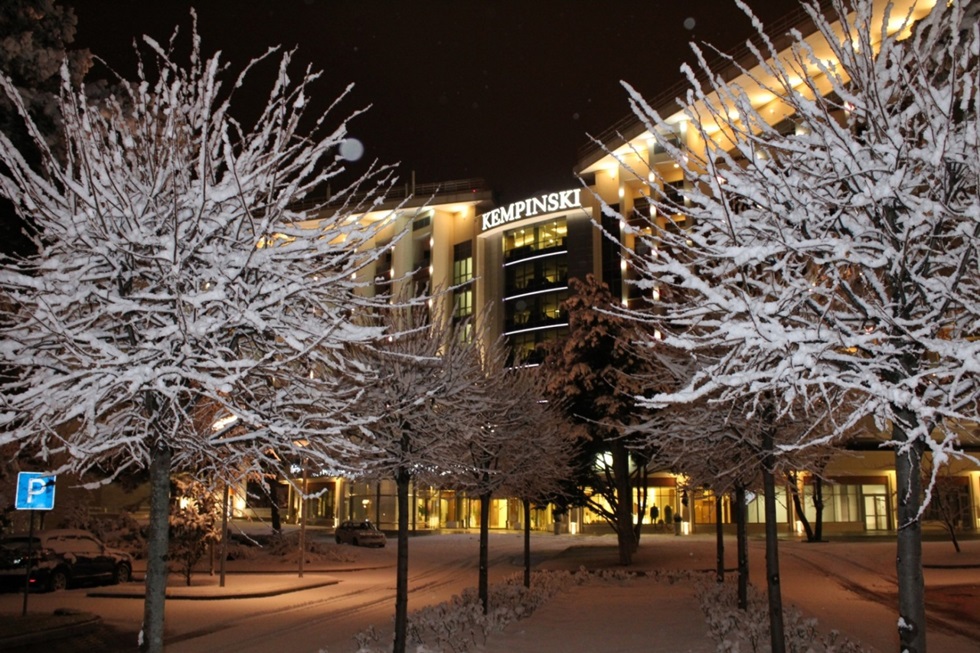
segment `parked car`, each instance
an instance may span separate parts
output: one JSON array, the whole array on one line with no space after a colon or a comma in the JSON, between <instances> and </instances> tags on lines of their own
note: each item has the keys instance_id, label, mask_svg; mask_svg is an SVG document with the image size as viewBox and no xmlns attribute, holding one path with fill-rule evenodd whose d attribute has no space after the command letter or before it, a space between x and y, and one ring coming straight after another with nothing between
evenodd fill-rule
<instances>
[{"instance_id":1,"label":"parked car","mask_svg":"<svg viewBox=\"0 0 980 653\"><path fill-rule=\"evenodd\" d=\"M365 520L360 522L352 521L347 521L340 524L335 531L335 541L338 543L348 543L358 546L371 546L384 547L386 544L386 537L384 533L379 530L369 521Z\"/></svg>"},{"instance_id":2,"label":"parked car","mask_svg":"<svg viewBox=\"0 0 980 653\"><path fill-rule=\"evenodd\" d=\"M62 590L72 585L87 583L121 583L130 581L132 572L132 557L126 552L109 548L88 531L73 529L54 529L34 533L31 547L31 567L30 586L51 591ZM0 543L0 581L5 585L18 585L23 588L28 551L29 536L25 533L17 533L4 538Z\"/></svg>"}]
</instances>

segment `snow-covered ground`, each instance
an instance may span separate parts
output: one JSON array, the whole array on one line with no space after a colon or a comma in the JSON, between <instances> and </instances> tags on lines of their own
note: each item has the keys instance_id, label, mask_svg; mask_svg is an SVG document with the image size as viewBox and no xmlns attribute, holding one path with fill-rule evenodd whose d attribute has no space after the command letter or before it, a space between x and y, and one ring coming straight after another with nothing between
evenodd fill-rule
<instances>
[{"instance_id":1,"label":"snow-covered ground","mask_svg":"<svg viewBox=\"0 0 980 653\"><path fill-rule=\"evenodd\" d=\"M715 541L711 535L646 534L630 570L643 573L628 581L614 579L569 585L565 591L549 599L529 617L510 624L469 648L483 653L578 652L696 653L716 651L694 590L698 578L711 579L715 563ZM395 546L391 540L384 550L328 545L332 555L307 562L304 581L333 578L337 583L263 598L205 601L167 601L167 650L175 653L266 652L273 646L296 653L355 653L354 635L373 625L383 643L392 631ZM890 537L813 544L787 539L780 542L783 599L817 620L823 633L836 629L871 652L890 653L897 650L896 622L895 543ZM945 653L977 653L980 639L980 539L964 541L959 555L948 541L925 542L929 650ZM411 538L409 611L439 604L477 584L478 539L475 533L442 533ZM536 534L531 538L535 570L617 570L615 537ZM90 590L80 589L62 593L31 595L31 612L42 613L64 606L100 614L106 624L123 633L136 633L142 616L141 600L85 597ZM228 563L230 592L296 580L296 556L261 554ZM494 532L490 539L490 579L493 586L521 572L522 537L514 532ZM751 580L756 587L764 587L764 541L750 540ZM0 611L15 615L21 607L18 594L0 595ZM734 577L735 557L734 538L726 538L726 566ZM195 587L218 584L206 571L193 577ZM316 541L330 543L330 533L315 533Z\"/></svg>"},{"instance_id":2,"label":"snow-covered ground","mask_svg":"<svg viewBox=\"0 0 980 653\"><path fill-rule=\"evenodd\" d=\"M625 583L614 580L575 584L551 599L529 617L514 622L483 640L477 636L475 649L486 653L593 652L644 652L697 653L717 650L694 592L697 583L712 580L717 546L712 535L675 536L666 534L646 534L630 570L639 574ZM825 635L833 630L868 652L888 653L897 649L897 598L894 540L886 536L844 540L837 538L816 545L790 538L780 542L781 584L785 606L798 608L804 618L816 618L818 631ZM980 539L961 542L963 551L957 554L949 540L925 541L924 555L930 649L947 653L977 653L980 633ZM613 536L558 536L536 533L531 541L536 570L620 570ZM411 540L412 566L424 567L433 561L457 559L461 551L476 546L475 533L433 535ZM493 533L490 542L492 585L520 572L521 537L513 533ZM751 582L764 590L764 540L750 539ZM361 560L382 563L395 555L392 544L385 550L364 551ZM735 577L735 541L726 537L725 559L729 577ZM322 648L330 653L355 651L348 640L333 639ZM390 615L375 625L383 643L391 630ZM411 594L410 612L424 607L424 592ZM467 584L475 585L475 567ZM420 651L440 650L431 646Z\"/></svg>"},{"instance_id":3,"label":"snow-covered ground","mask_svg":"<svg viewBox=\"0 0 980 653\"><path fill-rule=\"evenodd\" d=\"M690 581L666 582L664 571L704 570L707 579L715 563L715 542L711 536L670 537L653 535L645 537L633 567L648 574L626 585L580 586L556 598L525 621L515 622L489 641L484 650L495 653L553 650L573 651L715 651L715 645L707 635L707 628ZM790 539L780 543L781 579L785 603L795 605L807 616L816 618L822 633L835 629L869 651L894 652L898 642L896 631L895 543L888 538L877 538L858 541L831 541L814 545ZM976 653L980 648L980 540L963 541L963 552L958 555L948 541L924 542L930 649L947 653ZM616 553L612 540L595 548L582 546L542 564L541 568L614 566ZM756 587L764 587L764 542L753 539L750 544L751 578ZM726 541L726 567L731 570L735 565L734 540Z\"/></svg>"},{"instance_id":4,"label":"snow-covered ground","mask_svg":"<svg viewBox=\"0 0 980 653\"><path fill-rule=\"evenodd\" d=\"M512 623L477 646L486 653L591 652L663 651L675 653L716 651L694 590L699 578L712 579L717 549L713 535L676 536L665 534L646 534L630 570L641 574L629 582L609 581L575 585L551 599L529 617ZM791 538L780 542L781 582L784 604L798 607L804 617L816 618L822 634L835 630L870 652L888 653L897 649L897 597L894 540L888 536L858 539L834 539L816 545ZM947 653L977 653L980 636L980 540L961 541L963 551L957 554L948 539L924 542L924 555L930 649ZM536 533L531 541L536 570L619 570L614 536L558 536ZM476 548L475 533L414 537L411 544L412 567L458 558L461 549ZM494 533L490 540L491 584L520 572L521 537L514 533ZM764 540L750 539L751 582L764 590ZM394 542L382 550L358 550L359 562L382 564L395 556ZM725 538L725 565L731 578L735 575L736 555L734 538ZM350 643L334 640L324 648L332 653L356 650ZM375 625L384 638L391 628L390 617ZM422 607L422 596L411 595L409 611ZM474 557L471 586L476 582Z\"/></svg>"}]
</instances>

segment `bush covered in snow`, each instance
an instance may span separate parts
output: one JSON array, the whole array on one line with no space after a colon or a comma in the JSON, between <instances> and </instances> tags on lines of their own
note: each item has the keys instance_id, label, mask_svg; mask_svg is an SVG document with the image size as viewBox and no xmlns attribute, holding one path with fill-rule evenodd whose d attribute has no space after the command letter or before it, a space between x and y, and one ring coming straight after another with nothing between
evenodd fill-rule
<instances>
[{"instance_id":1,"label":"bush covered in snow","mask_svg":"<svg viewBox=\"0 0 980 653\"><path fill-rule=\"evenodd\" d=\"M317 541L308 534L305 538L305 547L306 552L305 563L318 562L355 562L358 558L357 554L351 548L329 542ZM279 558L283 563L298 563L299 555L299 532L294 532L272 537L267 547L267 553Z\"/></svg>"},{"instance_id":2,"label":"bush covered in snow","mask_svg":"<svg viewBox=\"0 0 980 653\"><path fill-rule=\"evenodd\" d=\"M555 595L572 586L593 583L629 583L635 578L635 573L621 569L601 570L593 572L580 568L579 572L557 571L534 571L530 590L522 585L523 576L519 574L508 578L504 582L490 587L488 615L483 614L480 600L475 588L469 588L449 601L413 612L409 617L408 640L417 653L463 653L473 650L487 639L491 633L501 631L510 623L528 617ZM373 627L355 636L358 653L382 653L390 650L390 644L381 640L381 636Z\"/></svg>"},{"instance_id":3,"label":"bush covered in snow","mask_svg":"<svg viewBox=\"0 0 980 653\"><path fill-rule=\"evenodd\" d=\"M717 642L717 652L722 653L767 653L770 649L768 603L765 594L749 586L749 605L745 612L737 608L737 585L731 582L719 583L712 581L702 580L696 583L696 595L707 623L710 636ZM865 653L867 649L843 636L836 629L825 633L819 630L816 619L803 617L794 607L784 609L784 624L786 640L786 652L791 653Z\"/></svg>"}]
</instances>

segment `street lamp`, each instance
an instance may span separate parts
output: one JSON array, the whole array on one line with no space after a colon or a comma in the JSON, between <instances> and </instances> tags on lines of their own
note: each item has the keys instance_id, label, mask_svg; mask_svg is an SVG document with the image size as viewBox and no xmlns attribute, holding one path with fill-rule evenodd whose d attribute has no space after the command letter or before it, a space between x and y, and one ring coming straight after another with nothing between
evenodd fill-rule
<instances>
[{"instance_id":1,"label":"street lamp","mask_svg":"<svg viewBox=\"0 0 980 653\"><path fill-rule=\"evenodd\" d=\"M220 547L219 574L219 586L224 588L226 577L227 541L230 486L229 482L225 480L223 492L222 513L222 529ZM234 426L238 421L238 416L232 413L230 413L219 418L212 422L211 429L213 433L218 433Z\"/></svg>"},{"instance_id":2,"label":"street lamp","mask_svg":"<svg viewBox=\"0 0 980 653\"><path fill-rule=\"evenodd\" d=\"M308 480L308 459L304 456L301 458L303 479L302 480L302 489L300 499L299 514L300 526L299 549L298 577L302 578L304 574L304 564L306 549L305 545ZM296 447L303 448L309 445L309 441L305 439L293 441L293 443Z\"/></svg>"}]
</instances>

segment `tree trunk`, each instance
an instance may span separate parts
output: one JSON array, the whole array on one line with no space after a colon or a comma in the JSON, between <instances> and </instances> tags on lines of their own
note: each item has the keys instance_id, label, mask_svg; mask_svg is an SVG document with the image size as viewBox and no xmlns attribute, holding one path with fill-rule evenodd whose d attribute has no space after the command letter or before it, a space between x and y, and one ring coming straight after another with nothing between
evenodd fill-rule
<instances>
[{"instance_id":1,"label":"tree trunk","mask_svg":"<svg viewBox=\"0 0 980 653\"><path fill-rule=\"evenodd\" d=\"M410 473L405 469L400 467L396 473L398 531L397 536L395 616L394 653L405 653L407 642L408 569L408 526Z\"/></svg>"},{"instance_id":2,"label":"tree trunk","mask_svg":"<svg viewBox=\"0 0 980 653\"><path fill-rule=\"evenodd\" d=\"M148 535L148 546L143 625L140 635L140 650L146 653L163 653L165 604L165 596L168 571L167 566L169 538L170 488L170 474L172 453L168 447L155 446L151 449L150 472L150 501Z\"/></svg>"},{"instance_id":3,"label":"tree trunk","mask_svg":"<svg viewBox=\"0 0 980 653\"><path fill-rule=\"evenodd\" d=\"M619 564L626 566L632 564L632 555L634 548L634 539L631 512L632 499L631 494L632 485L630 480L629 467L629 452L622 443L617 441L612 446L614 480L616 487L617 500L616 511L617 532L619 556Z\"/></svg>"},{"instance_id":4,"label":"tree trunk","mask_svg":"<svg viewBox=\"0 0 980 653\"><path fill-rule=\"evenodd\" d=\"M716 580L719 584L724 582L725 569L724 552L724 534L722 514L722 496L716 493L716 559Z\"/></svg>"},{"instance_id":5,"label":"tree trunk","mask_svg":"<svg viewBox=\"0 0 980 653\"><path fill-rule=\"evenodd\" d=\"M633 530L633 546L632 551L635 553L639 545L644 518L647 512L648 493L647 489L648 483L648 465L645 461L641 463L637 463L634 486L636 490L638 498L637 517Z\"/></svg>"},{"instance_id":6,"label":"tree trunk","mask_svg":"<svg viewBox=\"0 0 980 653\"><path fill-rule=\"evenodd\" d=\"M899 649L905 653L926 653L926 629L922 564L921 521L919 516L922 493L921 481L922 443L916 442L905 451L896 451L896 474L898 507L897 566L899 613L898 631L900 640ZM907 434L900 422L911 423L913 418L905 410L896 413L901 418L893 422L893 441L900 443L907 442Z\"/></svg>"},{"instance_id":7,"label":"tree trunk","mask_svg":"<svg viewBox=\"0 0 980 653\"><path fill-rule=\"evenodd\" d=\"M800 493L798 481L798 475L794 472L787 474L787 483L791 493L796 517L801 523L804 529L806 536L807 542L813 542L815 538L813 530L805 514Z\"/></svg>"},{"instance_id":8,"label":"tree trunk","mask_svg":"<svg viewBox=\"0 0 980 653\"><path fill-rule=\"evenodd\" d=\"M530 537L531 529L530 525L531 507L531 501L527 498L523 498L524 528L524 586L529 589L531 585L531 558Z\"/></svg>"},{"instance_id":9,"label":"tree trunk","mask_svg":"<svg viewBox=\"0 0 980 653\"><path fill-rule=\"evenodd\" d=\"M771 429L767 428L763 435L763 449L765 453L762 466L765 514L767 586L770 624L771 653L785 653L785 637L783 619L778 554L778 528L776 514L775 482L773 470L775 459L773 454L774 436Z\"/></svg>"},{"instance_id":10,"label":"tree trunk","mask_svg":"<svg viewBox=\"0 0 980 653\"><path fill-rule=\"evenodd\" d=\"M735 513L737 534L738 580L738 609L747 610L748 606L748 594L749 572L746 520L746 490L744 485L737 485L735 489Z\"/></svg>"},{"instance_id":11,"label":"tree trunk","mask_svg":"<svg viewBox=\"0 0 980 653\"><path fill-rule=\"evenodd\" d=\"M961 548L958 542L955 530L955 525L949 524L946 526L956 553L961 553Z\"/></svg>"},{"instance_id":12,"label":"tree trunk","mask_svg":"<svg viewBox=\"0 0 980 653\"><path fill-rule=\"evenodd\" d=\"M270 500L271 516L271 524L273 531L277 534L281 533L282 527L281 520L281 516L279 504L279 489L277 476L273 475L268 478L268 488Z\"/></svg>"},{"instance_id":13,"label":"tree trunk","mask_svg":"<svg viewBox=\"0 0 980 653\"><path fill-rule=\"evenodd\" d=\"M814 477L814 493L813 498L815 513L814 540L818 542L823 542L822 534L823 516L824 503L822 493L823 483L819 475Z\"/></svg>"},{"instance_id":14,"label":"tree trunk","mask_svg":"<svg viewBox=\"0 0 980 653\"><path fill-rule=\"evenodd\" d=\"M478 593L484 615L488 614L488 598L489 594L488 579L488 549L489 517L491 497L491 493L481 493L479 497L481 509L480 522L479 551L479 568Z\"/></svg>"}]
</instances>

